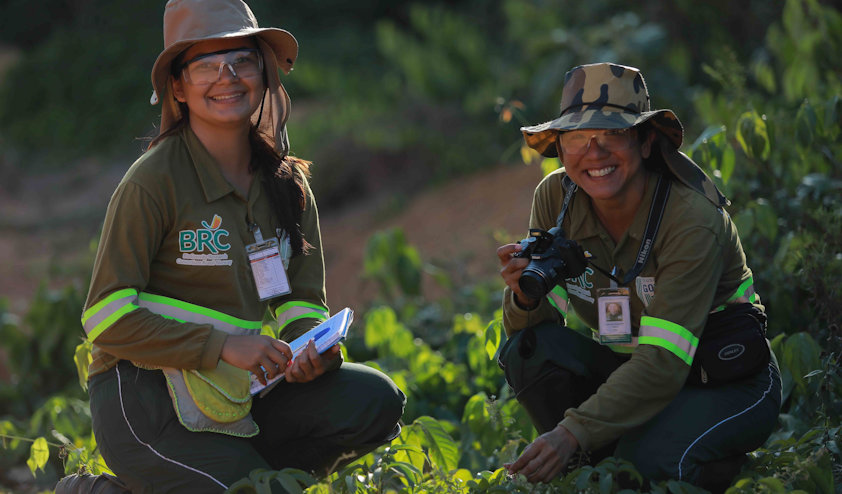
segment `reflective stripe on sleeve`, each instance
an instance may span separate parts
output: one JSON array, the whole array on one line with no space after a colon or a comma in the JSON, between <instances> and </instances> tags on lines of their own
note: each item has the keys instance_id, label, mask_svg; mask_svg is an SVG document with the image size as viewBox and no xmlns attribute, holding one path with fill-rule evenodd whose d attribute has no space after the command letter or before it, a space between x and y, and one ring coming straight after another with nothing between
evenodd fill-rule
<instances>
[{"instance_id":1,"label":"reflective stripe on sleeve","mask_svg":"<svg viewBox=\"0 0 842 494\"><path fill-rule=\"evenodd\" d=\"M262 321L245 320L211 309L172 298L143 292L139 297L139 306L159 315L182 322L189 322L199 324L210 324L216 329L235 335L250 334L259 334L261 329Z\"/></svg>"},{"instance_id":2,"label":"reflective stripe on sleeve","mask_svg":"<svg viewBox=\"0 0 842 494\"><path fill-rule=\"evenodd\" d=\"M659 346L668 350L674 354L688 365L692 364L693 358L698 345L698 338L689 331L683 327L670 321L648 316L642 316L641 321L638 343Z\"/></svg>"},{"instance_id":3,"label":"reflective stripe on sleeve","mask_svg":"<svg viewBox=\"0 0 842 494\"><path fill-rule=\"evenodd\" d=\"M567 315L568 301L568 295L565 289L558 285L556 285L547 295L548 300L552 306L556 308L566 320Z\"/></svg>"},{"instance_id":4,"label":"reflective stripe on sleeve","mask_svg":"<svg viewBox=\"0 0 842 494\"><path fill-rule=\"evenodd\" d=\"M301 301L291 301L283 304L276 309L275 313L278 324L278 331L284 330L285 326L294 321L305 318L314 318L320 320L327 320L328 312L325 307L319 305Z\"/></svg>"},{"instance_id":5,"label":"reflective stripe on sleeve","mask_svg":"<svg viewBox=\"0 0 842 494\"><path fill-rule=\"evenodd\" d=\"M742 283L731 297L724 304L717 307L710 312L713 313L723 310L728 305L739 303L744 303L748 302L753 303L759 303L759 297L755 291L753 283L753 277L750 277Z\"/></svg>"},{"instance_id":6,"label":"reflective stripe on sleeve","mask_svg":"<svg viewBox=\"0 0 842 494\"><path fill-rule=\"evenodd\" d=\"M139 308L137 304L138 296L137 290L129 288L125 288L114 292L109 295L84 312L81 321L89 341L93 342L100 335L108 329L118 320L124 315Z\"/></svg>"}]
</instances>

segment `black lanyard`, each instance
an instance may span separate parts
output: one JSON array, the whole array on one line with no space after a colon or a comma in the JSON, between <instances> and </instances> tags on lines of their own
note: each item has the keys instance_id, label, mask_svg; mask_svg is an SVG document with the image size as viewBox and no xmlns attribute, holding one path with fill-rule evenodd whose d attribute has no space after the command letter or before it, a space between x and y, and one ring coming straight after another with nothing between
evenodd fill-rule
<instances>
[{"instance_id":1,"label":"black lanyard","mask_svg":"<svg viewBox=\"0 0 842 494\"><path fill-rule=\"evenodd\" d=\"M666 203L668 199L671 186L671 181L660 174L658 180L649 213L643 239L638 252L635 263L630 271L626 273L622 280L617 279L614 274L610 273L596 265L589 258L588 263L596 269L621 285L627 285L639 275L645 265L653 246L663 215ZM560 229L570 203L578 187L566 174L562 180L566 191L561 211L558 216L556 224Z\"/></svg>"}]
</instances>

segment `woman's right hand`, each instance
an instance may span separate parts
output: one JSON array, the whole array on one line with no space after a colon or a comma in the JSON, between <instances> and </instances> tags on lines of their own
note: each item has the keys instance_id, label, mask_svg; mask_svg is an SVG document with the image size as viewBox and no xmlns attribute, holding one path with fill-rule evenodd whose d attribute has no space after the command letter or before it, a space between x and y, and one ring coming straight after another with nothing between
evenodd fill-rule
<instances>
[{"instance_id":1,"label":"woman's right hand","mask_svg":"<svg viewBox=\"0 0 842 494\"><path fill-rule=\"evenodd\" d=\"M527 309L531 309L537 306L539 301L526 296L522 292L519 285L519 280L523 271L529 263L529 259L514 257L514 254L522 250L522 246L519 244L507 244L502 246L497 249L497 254L502 266L500 273L506 284L513 291L517 304L521 307Z\"/></svg>"},{"instance_id":2,"label":"woman's right hand","mask_svg":"<svg viewBox=\"0 0 842 494\"><path fill-rule=\"evenodd\" d=\"M267 378L271 379L284 372L287 366L292 359L292 351L286 342L264 335L228 335L222 349L220 359L236 367L252 372L262 384L266 385L265 370Z\"/></svg>"}]
</instances>

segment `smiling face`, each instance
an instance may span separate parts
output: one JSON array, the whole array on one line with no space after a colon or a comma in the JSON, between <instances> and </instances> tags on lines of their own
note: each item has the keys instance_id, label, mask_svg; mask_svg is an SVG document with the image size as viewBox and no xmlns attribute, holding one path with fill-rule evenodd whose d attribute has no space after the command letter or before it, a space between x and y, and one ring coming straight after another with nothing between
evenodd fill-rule
<instances>
[{"instance_id":1,"label":"smiling face","mask_svg":"<svg viewBox=\"0 0 842 494\"><path fill-rule=\"evenodd\" d=\"M248 129L251 115L257 110L263 96L264 88L262 74L248 77L235 77L226 65L218 81L202 85L193 84L186 79L183 70L173 81L173 94L178 101L187 105L190 116L190 125L196 130L197 126L210 130L233 129ZM229 50L257 48L255 41L250 38L233 38L202 41L191 46L179 57L185 61L193 60L202 55Z\"/></svg>"},{"instance_id":2,"label":"smiling face","mask_svg":"<svg viewBox=\"0 0 842 494\"><path fill-rule=\"evenodd\" d=\"M636 129L627 130L625 145L619 145L617 132L598 129L583 129L559 134L559 149L566 172L577 185L581 188L597 203L629 204L639 200L645 180L645 172L642 161L649 156L654 136L651 132L643 142L639 141ZM582 143L582 137L587 141L582 154L565 153L565 141Z\"/></svg>"}]
</instances>

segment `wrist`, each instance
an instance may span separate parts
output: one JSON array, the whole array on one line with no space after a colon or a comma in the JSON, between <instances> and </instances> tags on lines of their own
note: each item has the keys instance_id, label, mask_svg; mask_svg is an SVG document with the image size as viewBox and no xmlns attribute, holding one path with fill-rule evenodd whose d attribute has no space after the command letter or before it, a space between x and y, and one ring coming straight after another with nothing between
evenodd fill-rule
<instances>
[{"instance_id":1,"label":"wrist","mask_svg":"<svg viewBox=\"0 0 842 494\"><path fill-rule=\"evenodd\" d=\"M541 301L521 296L518 294L513 292L513 300L516 306L522 310L529 311L533 310L538 307L540 302Z\"/></svg>"}]
</instances>

